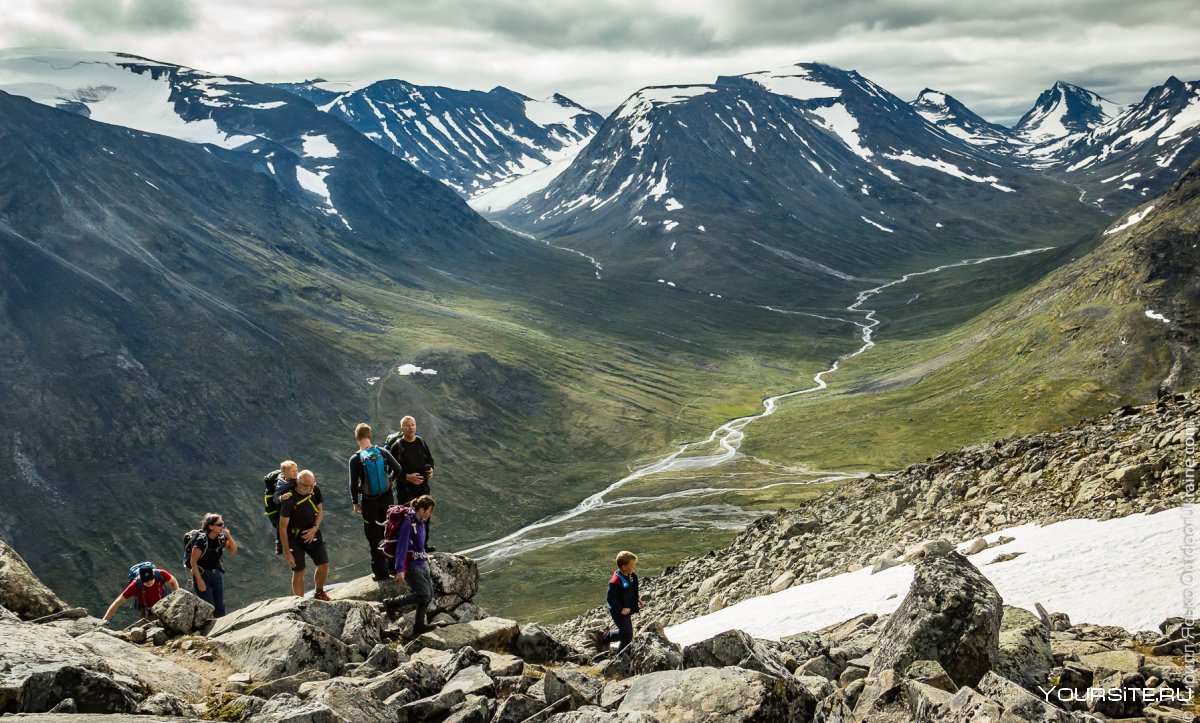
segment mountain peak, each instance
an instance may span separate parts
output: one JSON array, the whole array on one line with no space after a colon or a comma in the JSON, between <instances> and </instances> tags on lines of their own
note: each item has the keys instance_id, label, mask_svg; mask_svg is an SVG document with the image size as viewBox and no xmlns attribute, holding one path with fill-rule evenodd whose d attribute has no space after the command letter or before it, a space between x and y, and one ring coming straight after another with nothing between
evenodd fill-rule
<instances>
[{"instance_id":1,"label":"mountain peak","mask_svg":"<svg viewBox=\"0 0 1200 723\"><path fill-rule=\"evenodd\" d=\"M1034 105L1018 122L1013 128L1019 136L1030 142L1037 143L1052 142L1075 134L1088 132L1118 114L1122 107L1083 87L1059 80L1040 94Z\"/></svg>"}]
</instances>

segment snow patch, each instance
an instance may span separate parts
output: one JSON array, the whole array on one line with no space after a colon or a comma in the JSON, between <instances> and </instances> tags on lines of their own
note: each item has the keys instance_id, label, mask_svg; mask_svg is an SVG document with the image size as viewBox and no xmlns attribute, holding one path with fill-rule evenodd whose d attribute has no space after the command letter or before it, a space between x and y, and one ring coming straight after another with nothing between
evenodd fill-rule
<instances>
[{"instance_id":1,"label":"snow patch","mask_svg":"<svg viewBox=\"0 0 1200 723\"><path fill-rule=\"evenodd\" d=\"M842 90L815 80L807 70L799 66L788 66L780 69L747 74L743 76L765 89L769 93L801 100L809 100L823 98L839 98Z\"/></svg>"},{"instance_id":2,"label":"snow patch","mask_svg":"<svg viewBox=\"0 0 1200 723\"><path fill-rule=\"evenodd\" d=\"M303 145L303 154L308 157L313 158L332 158L338 156L338 149L326 136L318 134L312 135L307 134L301 137Z\"/></svg>"},{"instance_id":3,"label":"snow patch","mask_svg":"<svg viewBox=\"0 0 1200 723\"><path fill-rule=\"evenodd\" d=\"M890 233L895 231L882 225L864 216L860 216L861 219L867 223L885 232Z\"/></svg>"},{"instance_id":4,"label":"snow patch","mask_svg":"<svg viewBox=\"0 0 1200 723\"><path fill-rule=\"evenodd\" d=\"M408 376L417 374L430 375L435 375L439 372L433 369L423 368L418 365L411 363L406 363L396 368L396 373L402 376Z\"/></svg>"},{"instance_id":5,"label":"snow patch","mask_svg":"<svg viewBox=\"0 0 1200 723\"><path fill-rule=\"evenodd\" d=\"M1185 569L1182 546L1187 510L1181 507L1151 515L1141 513L1105 521L1087 519L1067 520L1043 527L1031 523L986 536L992 541L1001 534L1016 538L1011 542L988 549L969 558L996 587L1006 604L1031 610L1038 601L1048 609L1067 613L1073 621L1120 626L1130 631L1151 630L1168 617L1184 614L1183 603L1195 590L1186 590L1177 573ZM773 640L839 623L861 613L894 613L906 595L913 575L913 565L900 565L872 575L870 567L796 586L781 592L748 600L666 629L670 640L684 646L732 629L742 629L753 637ZM1022 551L1022 556L1004 563L989 564L998 554Z\"/></svg>"},{"instance_id":6,"label":"snow patch","mask_svg":"<svg viewBox=\"0 0 1200 723\"><path fill-rule=\"evenodd\" d=\"M1137 212L1133 213L1120 224L1104 232L1105 236L1117 233L1138 223L1144 219L1155 207L1153 204Z\"/></svg>"},{"instance_id":7,"label":"snow patch","mask_svg":"<svg viewBox=\"0 0 1200 723\"><path fill-rule=\"evenodd\" d=\"M682 209L683 205L677 201L674 197L670 197L665 203L665 209L668 211L672 211Z\"/></svg>"},{"instance_id":8,"label":"snow patch","mask_svg":"<svg viewBox=\"0 0 1200 723\"><path fill-rule=\"evenodd\" d=\"M1170 320L1162 314L1158 312L1151 310L1145 310L1145 316L1153 320L1159 321L1170 324Z\"/></svg>"},{"instance_id":9,"label":"snow patch","mask_svg":"<svg viewBox=\"0 0 1200 723\"><path fill-rule=\"evenodd\" d=\"M872 151L862 145L857 131L859 124L856 118L840 102L829 106L815 109L811 111L821 119L821 125L839 137L850 150L863 159L867 159L874 155Z\"/></svg>"}]
</instances>

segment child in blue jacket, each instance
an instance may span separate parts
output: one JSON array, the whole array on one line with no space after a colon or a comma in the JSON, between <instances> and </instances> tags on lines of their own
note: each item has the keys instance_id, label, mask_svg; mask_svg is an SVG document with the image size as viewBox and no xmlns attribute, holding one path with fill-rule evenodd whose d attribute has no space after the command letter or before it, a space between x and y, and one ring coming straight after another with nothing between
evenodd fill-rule
<instances>
[{"instance_id":1,"label":"child in blue jacket","mask_svg":"<svg viewBox=\"0 0 1200 723\"><path fill-rule=\"evenodd\" d=\"M639 612L641 603L638 591L638 578L636 572L638 558L632 551L621 551L616 557L617 569L611 577L606 598L609 611L617 627L616 631L597 631L596 644L599 650L608 649L613 641L619 641L618 652L630 643L633 637L632 614Z\"/></svg>"}]
</instances>

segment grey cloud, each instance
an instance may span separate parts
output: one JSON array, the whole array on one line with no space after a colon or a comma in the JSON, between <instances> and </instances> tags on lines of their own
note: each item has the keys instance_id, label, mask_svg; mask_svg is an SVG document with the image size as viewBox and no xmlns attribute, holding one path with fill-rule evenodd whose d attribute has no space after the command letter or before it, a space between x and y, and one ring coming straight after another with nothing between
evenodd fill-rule
<instances>
[{"instance_id":1,"label":"grey cloud","mask_svg":"<svg viewBox=\"0 0 1200 723\"><path fill-rule=\"evenodd\" d=\"M286 36L294 40L322 47L329 46L347 39L346 33L338 27L326 16L315 13L310 13L300 17L287 26L285 32Z\"/></svg>"},{"instance_id":2,"label":"grey cloud","mask_svg":"<svg viewBox=\"0 0 1200 723\"><path fill-rule=\"evenodd\" d=\"M74 21L85 31L91 33L103 32L148 30L159 31L178 31L187 30L195 26L197 20L188 0L133 0L129 3L122 0L72 0L64 12L67 18Z\"/></svg>"}]
</instances>

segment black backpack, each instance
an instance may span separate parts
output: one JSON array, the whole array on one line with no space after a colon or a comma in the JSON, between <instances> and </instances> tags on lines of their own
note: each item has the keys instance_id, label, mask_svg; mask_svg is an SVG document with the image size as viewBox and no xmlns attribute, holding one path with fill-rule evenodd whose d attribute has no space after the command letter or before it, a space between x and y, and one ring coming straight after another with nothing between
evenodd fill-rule
<instances>
[{"instance_id":1,"label":"black backpack","mask_svg":"<svg viewBox=\"0 0 1200 723\"><path fill-rule=\"evenodd\" d=\"M202 539L205 541L203 546L202 555L207 552L208 540L207 535L201 529L195 529L188 532L183 536L184 552L183 567L187 570L192 570L191 555L191 550L196 539ZM222 534L216 537L222 551L225 544L225 536Z\"/></svg>"},{"instance_id":2,"label":"black backpack","mask_svg":"<svg viewBox=\"0 0 1200 723\"><path fill-rule=\"evenodd\" d=\"M263 498L264 514L269 517L275 517L279 511L279 503L276 497L276 489L277 483L281 476L281 472L278 468L265 475L263 479L264 485L264 494Z\"/></svg>"}]
</instances>

